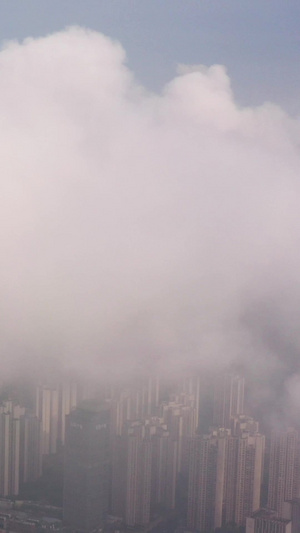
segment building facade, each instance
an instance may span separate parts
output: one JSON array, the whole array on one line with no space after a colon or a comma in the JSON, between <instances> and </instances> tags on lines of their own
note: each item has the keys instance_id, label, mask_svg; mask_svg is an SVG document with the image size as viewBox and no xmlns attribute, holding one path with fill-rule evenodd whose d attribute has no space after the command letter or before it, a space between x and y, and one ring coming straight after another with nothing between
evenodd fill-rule
<instances>
[{"instance_id":1,"label":"building facade","mask_svg":"<svg viewBox=\"0 0 300 533\"><path fill-rule=\"evenodd\" d=\"M295 430L291 428L287 431L281 431L273 432L271 439L270 453L269 470L268 499L268 508L276 510L279 516L283 516L283 511L284 501L293 499L299 497L299 433Z\"/></svg>"},{"instance_id":2,"label":"building facade","mask_svg":"<svg viewBox=\"0 0 300 533\"><path fill-rule=\"evenodd\" d=\"M65 525L75 529L88 532L102 525L105 515L108 510L109 498L109 410L105 407L96 407L88 405L74 410L66 417L66 435L64 469L63 517Z\"/></svg>"},{"instance_id":3,"label":"building facade","mask_svg":"<svg viewBox=\"0 0 300 533\"><path fill-rule=\"evenodd\" d=\"M226 374L216 377L214 385L214 395L213 418L213 424L215 427L226 428L231 428L231 418L244 413L244 395L245 381L244 377L237 375Z\"/></svg>"},{"instance_id":4,"label":"building facade","mask_svg":"<svg viewBox=\"0 0 300 533\"><path fill-rule=\"evenodd\" d=\"M238 526L245 526L246 518L248 516L260 507L260 498L262 479L265 442L264 436L256 432L242 431L238 434L232 436L229 429L220 428L214 430L208 435L194 437L191 441L189 477L187 526L191 530L206 532L230 523L234 523Z\"/></svg>"}]
</instances>

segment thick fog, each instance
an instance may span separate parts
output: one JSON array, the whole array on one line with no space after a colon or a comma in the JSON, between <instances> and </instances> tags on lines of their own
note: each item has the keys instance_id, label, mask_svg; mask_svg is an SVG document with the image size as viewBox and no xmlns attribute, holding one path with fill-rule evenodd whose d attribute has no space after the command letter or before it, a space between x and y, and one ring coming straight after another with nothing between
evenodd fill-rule
<instances>
[{"instance_id":1,"label":"thick fog","mask_svg":"<svg viewBox=\"0 0 300 533\"><path fill-rule=\"evenodd\" d=\"M126 66L126 57L121 45L98 33L72 28L45 38L6 43L0 53L1 219L1 341L2 373L51 371L60 365L70 372L112 377L147 371L175 373L191 367L221 368L231 364L247 368L257 381L257 398L265 399L278 386L290 409L300 403L300 338L299 319L300 297L300 185L300 123L270 102L255 108L241 108L235 103L225 66L178 66L178 74L159 95L146 92Z\"/></svg>"}]
</instances>

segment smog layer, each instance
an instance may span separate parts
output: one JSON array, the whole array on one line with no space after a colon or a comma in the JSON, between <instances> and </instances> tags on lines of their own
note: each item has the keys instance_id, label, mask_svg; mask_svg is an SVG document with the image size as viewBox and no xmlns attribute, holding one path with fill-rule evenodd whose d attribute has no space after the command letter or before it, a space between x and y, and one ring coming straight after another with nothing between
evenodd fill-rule
<instances>
[{"instance_id":1,"label":"smog layer","mask_svg":"<svg viewBox=\"0 0 300 533\"><path fill-rule=\"evenodd\" d=\"M126 66L126 57L121 45L98 33L72 28L45 38L7 43L0 52L1 220L1 346L3 376L50 373L61 367L67 372L114 379L147 371L177 375L185 369L241 368L252 376L257 402L271 401L275 392L290 413L300 404L299 333L298 319L300 298L299 150L300 136L299 121L268 102L256 108L241 108L236 104L224 66L178 65L178 75L158 94L148 93Z\"/></svg>"}]
</instances>

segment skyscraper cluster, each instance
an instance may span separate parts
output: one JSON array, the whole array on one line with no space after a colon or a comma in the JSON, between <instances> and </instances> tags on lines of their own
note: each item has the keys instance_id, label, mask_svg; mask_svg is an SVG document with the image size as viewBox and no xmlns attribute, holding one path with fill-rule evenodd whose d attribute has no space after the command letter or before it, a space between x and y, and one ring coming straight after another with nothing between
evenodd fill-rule
<instances>
[{"instance_id":1,"label":"skyscraper cluster","mask_svg":"<svg viewBox=\"0 0 300 533\"><path fill-rule=\"evenodd\" d=\"M262 479L264 450L264 437L256 432L244 430L232 435L229 429L220 428L212 431L209 435L193 437L190 456L188 515L187 523L190 530L209 531L228 523L235 523L239 526L245 525L245 518L260 506L260 495Z\"/></svg>"},{"instance_id":2,"label":"skyscraper cluster","mask_svg":"<svg viewBox=\"0 0 300 533\"><path fill-rule=\"evenodd\" d=\"M111 444L108 457L98 456L99 464L108 460L111 466L111 472L109 497L106 501L106 509L121 520L127 526L145 525L150 522L152 510L157 508L174 509L176 502L176 487L179 473L187 474L190 440L195 434L197 425L195 401L192 395L182 391L171 395L168 400L160 400L159 381L155 378L142 379L139 386L119 391L109 391L106 398L102 399L102 407L109 411L110 425L104 429ZM70 481L68 472L75 470L68 467L70 454L76 438L73 427L81 412L79 408L74 410L67 416L65 485L64 492L64 501L68 502L68 507L64 504L65 523L75 528L75 523L72 519L72 513L66 510L74 505L78 508L75 497L72 505L72 496L67 489L75 484ZM82 512L88 512L87 508L81 505ZM78 449L82 446L78 440ZM95 484L95 493L98 490ZM89 453L87 446L85 452Z\"/></svg>"},{"instance_id":3,"label":"skyscraper cluster","mask_svg":"<svg viewBox=\"0 0 300 533\"><path fill-rule=\"evenodd\" d=\"M244 377L234 374L224 374L215 378L210 409L205 402L205 380L199 376L192 376L170 383L161 382L157 377L141 378L131 385L108 385L92 389L69 382L52 385L37 385L34 409L26 408L16 401L4 400L0 406L0 496L16 496L24 484L37 480L50 459L63 452L64 462L63 516L65 525L72 530L89 532L106 525L108 516L126 528L147 527L162 514L181 517L186 531L207 532L233 524L237 527L246 527L246 533L297 533L300 522L300 433L294 428L275 430L266 436L260 432L259 423L246 412ZM206 417L206 428L202 419Z\"/></svg>"},{"instance_id":4,"label":"skyscraper cluster","mask_svg":"<svg viewBox=\"0 0 300 533\"><path fill-rule=\"evenodd\" d=\"M258 423L251 418L243 414L244 396L244 378L233 375L226 375L218 378L215 383L213 414L213 426L208 434L194 436L191 441L188 499L187 526L190 530L203 531L209 531L228 523L234 523L239 526L244 526L247 516L260 507L260 499L263 471L265 437L258 432Z\"/></svg>"},{"instance_id":5,"label":"skyscraper cluster","mask_svg":"<svg viewBox=\"0 0 300 533\"><path fill-rule=\"evenodd\" d=\"M35 480L41 475L40 434L40 423L37 417L31 412L15 402L9 400L3 402L0 408L0 496L13 496L18 495L20 488L20 484Z\"/></svg>"},{"instance_id":6,"label":"skyscraper cluster","mask_svg":"<svg viewBox=\"0 0 300 533\"><path fill-rule=\"evenodd\" d=\"M156 378L141 380L140 384L124 389L111 389L102 396L102 406L108 418L100 424L94 416L92 426L84 426L80 409L73 410L67 417L64 512L66 524L76 529L76 523L87 524L87 515L96 517L90 526L104 522L104 517L108 512L128 527L147 526L158 509L176 510L180 488L185 487L186 499L185 519L186 531L208 532L229 524L247 527L247 533L294 533L293 523L299 524L299 436L297 430L274 431L266 443L266 438L259 430L259 423L245 412L245 378L235 374L224 374L215 379L210 426L205 432L200 430L202 413L201 398L202 383L199 377L186 378L166 392ZM80 486L88 486L87 494L98 494L96 501L101 500L101 516L93 513L87 503L83 504L75 490L76 482L75 470L80 477ZM90 434L90 439L96 440L96 427L103 429L97 435L110 443L109 448L98 446L97 451L85 464L84 456L91 453L90 448L80 438L83 426ZM95 478L87 484L82 479L88 479L92 464L94 472L102 468L102 480L106 480L101 489ZM261 509L262 493L265 472L268 472L268 494L265 509ZM80 466L77 470L71 460L77 452ZM78 517L79 507L84 516ZM268 458L265 452L268 448Z\"/></svg>"},{"instance_id":7,"label":"skyscraper cluster","mask_svg":"<svg viewBox=\"0 0 300 533\"><path fill-rule=\"evenodd\" d=\"M260 433L258 422L244 412L245 381L242 376L227 374L218 377L215 381L211 427L204 433L199 430L199 421L201 417L201 380L195 377L186 378L166 395L155 378L143 380L140 385L123 390L112 390L102 399L109 415L109 425L105 430L111 444L108 457L98 457L100 463L109 462L111 466L109 493L105 500L106 510L130 527L148 525L157 508L168 510L176 509L178 487L186 482L186 528L190 531L207 532L230 523L246 527L246 520L259 511L261 504L261 490L265 468L266 438ZM281 526L289 522L285 502L298 496L299 458L298 433L293 429L273 434L270 443L268 505L272 511L271 516ZM257 519L252 523L253 533L259 530L262 522ZM75 410L67 417L70 421L77 418L79 412ZM68 458L69 435L67 431L66 458ZM68 478L65 484L65 499L68 495ZM270 513L264 517L263 524L268 523ZM68 467L64 475L68 476ZM72 497L69 504L72 508Z\"/></svg>"},{"instance_id":8,"label":"skyscraper cluster","mask_svg":"<svg viewBox=\"0 0 300 533\"><path fill-rule=\"evenodd\" d=\"M38 385L36 389L36 397L33 407L24 407L18 400L6 399L0 405L0 496L15 496L19 494L21 488L24 484L36 481L42 475L43 464L48 456L56 454L58 447L64 445L66 415L77 403L77 385L68 382L51 387L44 385Z\"/></svg>"}]
</instances>

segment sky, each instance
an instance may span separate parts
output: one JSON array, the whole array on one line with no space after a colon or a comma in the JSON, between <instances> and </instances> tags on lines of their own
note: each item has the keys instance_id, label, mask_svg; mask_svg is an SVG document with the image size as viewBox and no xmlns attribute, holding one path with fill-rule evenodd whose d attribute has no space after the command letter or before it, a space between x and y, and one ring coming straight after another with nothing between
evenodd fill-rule
<instances>
[{"instance_id":1,"label":"sky","mask_svg":"<svg viewBox=\"0 0 300 533\"><path fill-rule=\"evenodd\" d=\"M179 375L185 369L243 368L256 381L256 401L282 401L284 411L299 413L300 341L298 322L300 299L300 229L299 212L300 194L299 60L298 11L297 2L140 1L9 1L1 3L0 98L0 155L1 159L0 232L0 333L2 360L7 375L19 372L49 373L59 364L69 372L116 379L150 371Z\"/></svg>"},{"instance_id":2,"label":"sky","mask_svg":"<svg viewBox=\"0 0 300 533\"><path fill-rule=\"evenodd\" d=\"M148 88L158 91L175 75L177 64L222 64L227 68L237 101L243 105L256 105L268 100L278 103L291 113L299 115L300 57L300 37L299 33L300 5L298 0L253 0L249 2L235 0L50 0L0 0L0 40L14 39L21 40L29 36L35 37L61 30L70 25L78 25L93 29L121 42L127 53L127 63L140 82Z\"/></svg>"}]
</instances>

